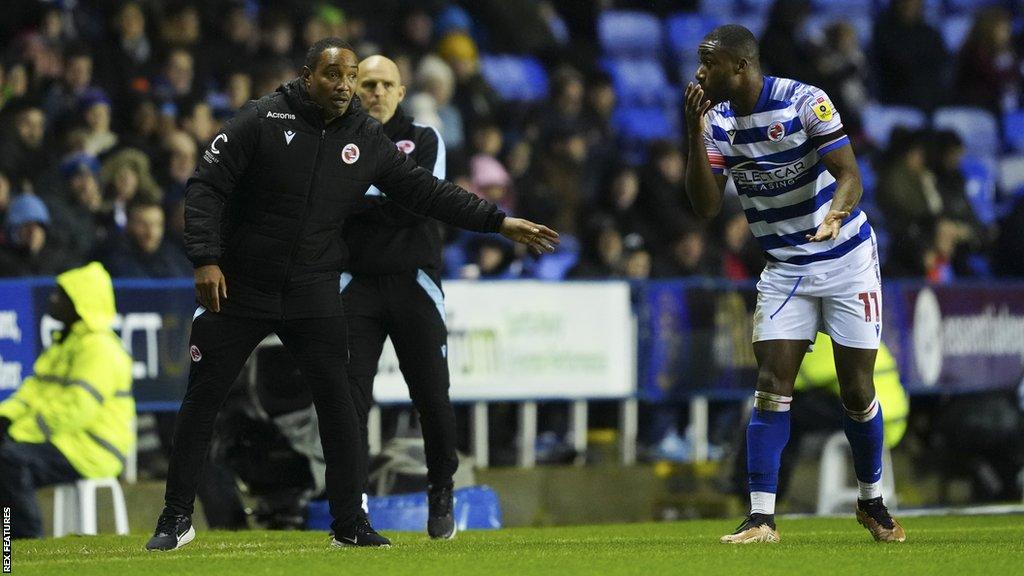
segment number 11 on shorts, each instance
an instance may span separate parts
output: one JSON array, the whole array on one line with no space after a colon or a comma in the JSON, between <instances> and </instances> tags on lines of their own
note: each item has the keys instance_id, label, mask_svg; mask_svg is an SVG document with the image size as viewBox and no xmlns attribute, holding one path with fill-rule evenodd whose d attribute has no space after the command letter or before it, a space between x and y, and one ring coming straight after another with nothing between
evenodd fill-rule
<instances>
[{"instance_id":1,"label":"number 11 on shorts","mask_svg":"<svg viewBox=\"0 0 1024 576\"><path fill-rule=\"evenodd\" d=\"M880 306L877 292L874 291L870 292L863 292L857 295L864 305L864 310L865 322L880 322L881 320Z\"/></svg>"}]
</instances>

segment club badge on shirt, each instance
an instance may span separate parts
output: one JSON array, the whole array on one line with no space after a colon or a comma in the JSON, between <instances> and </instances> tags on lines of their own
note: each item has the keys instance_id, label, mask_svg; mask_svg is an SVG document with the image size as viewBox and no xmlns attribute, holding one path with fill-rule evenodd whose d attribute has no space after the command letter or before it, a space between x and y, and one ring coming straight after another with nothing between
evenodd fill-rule
<instances>
[{"instance_id":1,"label":"club badge on shirt","mask_svg":"<svg viewBox=\"0 0 1024 576\"><path fill-rule=\"evenodd\" d=\"M414 142L410 140L403 140L396 142L396 147L401 151L408 155L412 153L415 150L416 146Z\"/></svg>"},{"instance_id":2,"label":"club badge on shirt","mask_svg":"<svg viewBox=\"0 0 1024 576\"><path fill-rule=\"evenodd\" d=\"M360 151L358 146L353 143L348 143L342 150L341 157L343 162L350 165L355 163L360 158Z\"/></svg>"}]
</instances>

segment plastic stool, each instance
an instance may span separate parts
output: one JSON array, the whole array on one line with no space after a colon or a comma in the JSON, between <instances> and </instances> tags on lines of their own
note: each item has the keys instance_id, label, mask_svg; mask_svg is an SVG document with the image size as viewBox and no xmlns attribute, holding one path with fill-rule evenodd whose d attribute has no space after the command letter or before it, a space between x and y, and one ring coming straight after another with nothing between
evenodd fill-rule
<instances>
[{"instance_id":1,"label":"plastic stool","mask_svg":"<svg viewBox=\"0 0 1024 576\"><path fill-rule=\"evenodd\" d=\"M97 531L96 493L98 489L105 488L111 491L114 508L116 533L120 535L127 535L129 531L126 504L121 486L116 478L103 478L101 479L85 479L56 486L54 494L54 536L59 537L69 534L95 535Z\"/></svg>"},{"instance_id":2,"label":"plastic stool","mask_svg":"<svg viewBox=\"0 0 1024 576\"><path fill-rule=\"evenodd\" d=\"M848 512L855 506L858 498L858 489L856 484L852 486L847 485L848 469L848 462L851 458L847 439L844 432L836 432L829 437L824 446L820 461L819 484L816 515ZM887 507L893 510L897 509L897 501L891 455L886 447L883 452L882 487Z\"/></svg>"}]
</instances>

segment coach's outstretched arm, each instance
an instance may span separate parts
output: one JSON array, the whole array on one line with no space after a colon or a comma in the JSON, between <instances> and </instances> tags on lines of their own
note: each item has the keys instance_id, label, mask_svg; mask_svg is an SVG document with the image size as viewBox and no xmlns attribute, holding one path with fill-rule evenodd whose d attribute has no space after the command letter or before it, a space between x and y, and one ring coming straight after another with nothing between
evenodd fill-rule
<instances>
[{"instance_id":1,"label":"coach's outstretched arm","mask_svg":"<svg viewBox=\"0 0 1024 576\"><path fill-rule=\"evenodd\" d=\"M705 124L704 117L711 106L710 100L705 99L703 88L690 82L685 90L685 115L687 130L688 146L690 153L686 169L685 183L686 191L694 211L703 218L711 218L717 215L721 208L726 178L724 173L715 173L710 160L708 147L717 150L709 134L705 134ZM722 162L720 152L717 161Z\"/></svg>"},{"instance_id":2,"label":"coach's outstretched arm","mask_svg":"<svg viewBox=\"0 0 1024 576\"><path fill-rule=\"evenodd\" d=\"M401 152L381 133L379 146L383 152L374 183L390 198L413 212L431 217L451 225L478 232L497 232L512 240L526 245L535 253L552 252L559 241L558 233L544 226L519 218L508 217L492 203L480 198L450 182L439 179Z\"/></svg>"},{"instance_id":3,"label":"coach's outstretched arm","mask_svg":"<svg viewBox=\"0 0 1024 576\"><path fill-rule=\"evenodd\" d=\"M851 145L847 144L823 154L822 160L827 170L836 180L836 187L831 206L823 222L814 235L807 235L807 239L814 242L832 240L838 237L844 219L848 218L859 202L863 192L863 188L859 169ZM815 142L835 140L837 135L833 134L828 136L814 138ZM843 137L842 131L837 137Z\"/></svg>"}]
</instances>

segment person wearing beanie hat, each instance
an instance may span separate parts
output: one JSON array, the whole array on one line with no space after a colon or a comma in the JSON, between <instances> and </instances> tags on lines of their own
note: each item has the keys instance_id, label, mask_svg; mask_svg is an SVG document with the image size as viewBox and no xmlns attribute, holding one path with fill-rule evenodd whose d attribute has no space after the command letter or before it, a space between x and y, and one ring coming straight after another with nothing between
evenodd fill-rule
<instances>
[{"instance_id":1,"label":"person wearing beanie hat","mask_svg":"<svg viewBox=\"0 0 1024 576\"><path fill-rule=\"evenodd\" d=\"M118 137L111 129L111 100L103 90L94 88L86 91L79 99L79 106L87 135L85 143L85 151L94 156L98 156L112 149L118 143Z\"/></svg>"},{"instance_id":2,"label":"person wearing beanie hat","mask_svg":"<svg viewBox=\"0 0 1024 576\"><path fill-rule=\"evenodd\" d=\"M0 248L0 277L29 276L50 276L67 269L71 264L70 259L65 252L48 242L48 228L51 222L49 211L43 201L31 194L23 193L12 201L8 210L6 225L8 244Z\"/></svg>"}]
</instances>

